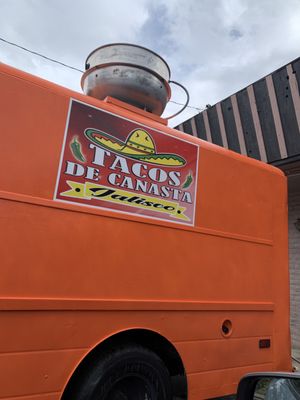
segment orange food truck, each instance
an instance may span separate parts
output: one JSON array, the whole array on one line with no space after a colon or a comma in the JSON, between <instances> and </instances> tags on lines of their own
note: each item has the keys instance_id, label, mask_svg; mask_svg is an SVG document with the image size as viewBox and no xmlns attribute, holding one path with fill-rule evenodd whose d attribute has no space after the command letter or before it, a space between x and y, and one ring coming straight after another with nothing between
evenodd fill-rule
<instances>
[{"instance_id":1,"label":"orange food truck","mask_svg":"<svg viewBox=\"0 0 300 400\"><path fill-rule=\"evenodd\" d=\"M1 245L0 284L0 399L21 400L169 400L175 398L198 400L234 393L239 380L246 372L259 371L290 370L289 302L286 180L282 172L273 167L240 155L168 127L166 120L155 114L111 97L101 100L75 92L2 64L0 68L1 97L0 196ZM88 65L84 83L97 69Z\"/></svg>"}]
</instances>

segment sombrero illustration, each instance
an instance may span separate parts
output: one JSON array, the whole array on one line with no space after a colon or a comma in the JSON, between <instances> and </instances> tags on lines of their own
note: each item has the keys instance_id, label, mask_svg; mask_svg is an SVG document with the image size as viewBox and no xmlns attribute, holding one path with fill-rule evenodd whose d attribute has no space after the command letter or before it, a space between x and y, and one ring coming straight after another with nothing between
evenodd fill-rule
<instances>
[{"instance_id":1,"label":"sombrero illustration","mask_svg":"<svg viewBox=\"0 0 300 400\"><path fill-rule=\"evenodd\" d=\"M176 154L157 153L155 143L150 134L142 129L135 129L129 134L125 142L122 141L107 133L90 128L85 130L84 134L89 140L97 145L129 158L139 160L144 162L166 166L182 166L186 164L186 160Z\"/></svg>"}]
</instances>

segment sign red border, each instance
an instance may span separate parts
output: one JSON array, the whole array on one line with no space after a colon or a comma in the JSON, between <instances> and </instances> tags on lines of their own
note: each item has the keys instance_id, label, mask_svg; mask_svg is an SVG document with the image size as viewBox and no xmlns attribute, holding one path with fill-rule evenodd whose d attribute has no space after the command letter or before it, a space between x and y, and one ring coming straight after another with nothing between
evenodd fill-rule
<instances>
[{"instance_id":1,"label":"sign red border","mask_svg":"<svg viewBox=\"0 0 300 400\"><path fill-rule=\"evenodd\" d=\"M131 120L75 100L71 99L59 169L54 197L55 200L123 213L130 214L187 225L194 225L197 184L198 154L199 146L188 141L138 123Z\"/></svg>"}]
</instances>

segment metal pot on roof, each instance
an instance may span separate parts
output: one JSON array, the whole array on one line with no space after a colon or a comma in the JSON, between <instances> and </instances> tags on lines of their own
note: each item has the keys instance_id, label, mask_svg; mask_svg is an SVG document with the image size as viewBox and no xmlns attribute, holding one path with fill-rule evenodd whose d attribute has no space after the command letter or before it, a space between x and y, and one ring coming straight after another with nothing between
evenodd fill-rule
<instances>
[{"instance_id":1,"label":"metal pot on roof","mask_svg":"<svg viewBox=\"0 0 300 400\"><path fill-rule=\"evenodd\" d=\"M85 94L102 100L109 96L116 98L137 107L160 116L163 112L167 103L171 96L171 91L169 83L170 75L170 70L168 65L163 58L154 52L146 48L132 44L118 43L102 46L93 51L87 58L86 63L86 71L82 77L81 85Z\"/></svg>"}]
</instances>

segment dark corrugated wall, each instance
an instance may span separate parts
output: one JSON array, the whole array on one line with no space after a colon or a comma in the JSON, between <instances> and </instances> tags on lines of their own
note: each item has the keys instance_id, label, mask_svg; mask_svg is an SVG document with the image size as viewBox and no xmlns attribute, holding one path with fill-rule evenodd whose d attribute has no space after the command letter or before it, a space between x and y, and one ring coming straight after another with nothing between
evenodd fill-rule
<instances>
[{"instance_id":1,"label":"dark corrugated wall","mask_svg":"<svg viewBox=\"0 0 300 400\"><path fill-rule=\"evenodd\" d=\"M256 159L271 163L293 157L300 154L300 58L299 58L236 93L181 124L175 128L187 133Z\"/></svg>"}]
</instances>

